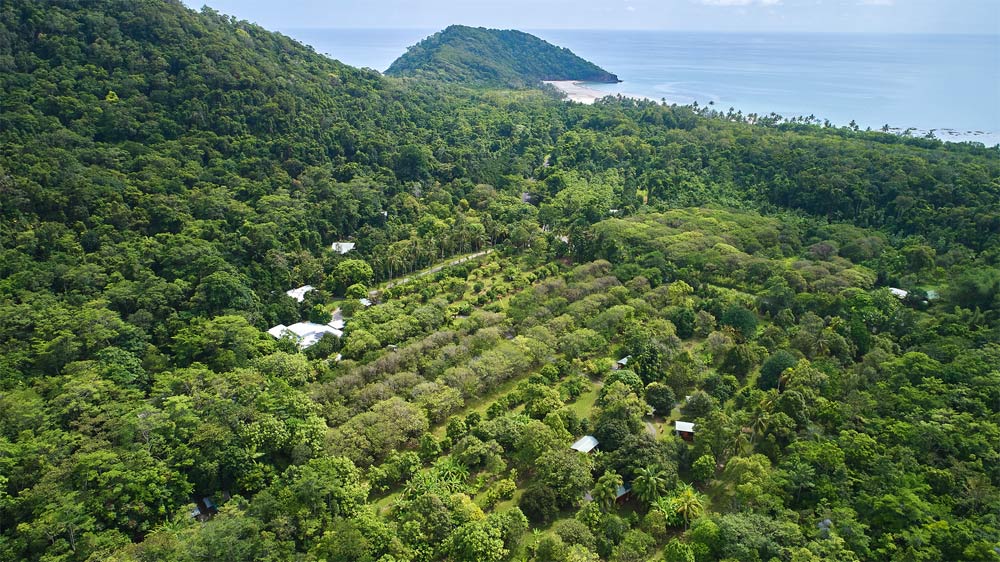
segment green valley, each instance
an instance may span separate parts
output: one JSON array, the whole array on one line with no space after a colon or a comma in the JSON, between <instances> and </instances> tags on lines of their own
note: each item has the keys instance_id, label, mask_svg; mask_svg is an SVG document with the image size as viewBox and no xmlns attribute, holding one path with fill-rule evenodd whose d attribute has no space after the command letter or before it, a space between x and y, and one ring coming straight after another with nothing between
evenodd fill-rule
<instances>
[{"instance_id":1,"label":"green valley","mask_svg":"<svg viewBox=\"0 0 1000 562\"><path fill-rule=\"evenodd\" d=\"M563 102L534 83L554 68L607 73L546 43L538 67L512 69L504 52L457 47L510 38L471 28L451 27L414 48L386 76L338 63L280 34L211 10L192 11L176 0L7 1L0 8L0 560L75 561L221 560L627 562L1000 560L1000 149L609 96L591 106Z\"/></svg>"}]
</instances>

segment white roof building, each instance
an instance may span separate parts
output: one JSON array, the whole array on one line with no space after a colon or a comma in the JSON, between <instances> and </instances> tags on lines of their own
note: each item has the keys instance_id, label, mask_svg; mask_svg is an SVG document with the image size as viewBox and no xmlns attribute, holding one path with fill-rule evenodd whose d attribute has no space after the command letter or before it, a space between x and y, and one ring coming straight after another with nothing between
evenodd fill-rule
<instances>
[{"instance_id":1,"label":"white roof building","mask_svg":"<svg viewBox=\"0 0 1000 562\"><path fill-rule=\"evenodd\" d=\"M315 287L309 285L305 285L285 292L290 297L294 299L298 302L303 302L306 294L311 291L315 289Z\"/></svg>"},{"instance_id":2,"label":"white roof building","mask_svg":"<svg viewBox=\"0 0 1000 562\"><path fill-rule=\"evenodd\" d=\"M284 324L279 324L267 330L267 333L277 339L280 339L288 328Z\"/></svg>"},{"instance_id":3,"label":"white roof building","mask_svg":"<svg viewBox=\"0 0 1000 562\"><path fill-rule=\"evenodd\" d=\"M891 287L889 289L892 295L900 299L904 299L908 295L908 291L899 288Z\"/></svg>"},{"instance_id":4,"label":"white roof building","mask_svg":"<svg viewBox=\"0 0 1000 562\"><path fill-rule=\"evenodd\" d=\"M289 326L285 326L280 324L268 330L268 333L272 336L279 339L286 336L294 338L298 343L300 349L305 349L315 344L327 333L332 334L339 338L343 335L343 331L329 324L318 324L310 322L300 322Z\"/></svg>"},{"instance_id":5,"label":"white roof building","mask_svg":"<svg viewBox=\"0 0 1000 562\"><path fill-rule=\"evenodd\" d=\"M585 453L589 453L598 446L598 440L594 437L590 435L585 435L574 443L570 448L574 450Z\"/></svg>"},{"instance_id":6,"label":"white roof building","mask_svg":"<svg viewBox=\"0 0 1000 562\"><path fill-rule=\"evenodd\" d=\"M373 305L373 303L370 299L366 298L360 298L359 300L360 304L361 304L366 307L369 307Z\"/></svg>"},{"instance_id":7,"label":"white roof building","mask_svg":"<svg viewBox=\"0 0 1000 562\"><path fill-rule=\"evenodd\" d=\"M339 241L341 242L334 242L332 245L332 250L342 255L348 253L354 249L356 244L353 242Z\"/></svg>"},{"instance_id":8,"label":"white roof building","mask_svg":"<svg viewBox=\"0 0 1000 562\"><path fill-rule=\"evenodd\" d=\"M675 431L679 433L694 433L694 422L676 421L675 424Z\"/></svg>"}]
</instances>

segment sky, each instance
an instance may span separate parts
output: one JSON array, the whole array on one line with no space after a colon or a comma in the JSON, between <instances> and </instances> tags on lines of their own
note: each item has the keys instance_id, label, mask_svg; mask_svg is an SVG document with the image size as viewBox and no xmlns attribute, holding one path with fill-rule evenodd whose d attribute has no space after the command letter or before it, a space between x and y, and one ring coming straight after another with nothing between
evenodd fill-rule
<instances>
[{"instance_id":1,"label":"sky","mask_svg":"<svg viewBox=\"0 0 1000 562\"><path fill-rule=\"evenodd\" d=\"M199 8L204 5L273 30L304 28L391 28L440 29L452 23L496 28L537 29L647 29L686 31L763 32L843 32L1000 34L1000 0L279 0L183 0L188 7Z\"/></svg>"}]
</instances>

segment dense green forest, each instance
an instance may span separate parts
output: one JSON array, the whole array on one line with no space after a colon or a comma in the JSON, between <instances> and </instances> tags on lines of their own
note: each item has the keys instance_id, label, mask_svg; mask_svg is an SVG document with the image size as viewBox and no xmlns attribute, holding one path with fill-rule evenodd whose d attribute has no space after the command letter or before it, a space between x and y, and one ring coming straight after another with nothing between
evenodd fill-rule
<instances>
[{"instance_id":1,"label":"dense green forest","mask_svg":"<svg viewBox=\"0 0 1000 562\"><path fill-rule=\"evenodd\" d=\"M591 82L620 82L616 76L577 56L567 49L558 47L530 34L514 30L499 30L453 25L440 32L430 36L410 48L389 67L385 74L392 76L412 76L449 82L473 83L505 87L537 86L542 80L579 80Z\"/></svg>"},{"instance_id":2,"label":"dense green forest","mask_svg":"<svg viewBox=\"0 0 1000 562\"><path fill-rule=\"evenodd\" d=\"M381 75L331 61L292 40L208 9L196 13L175 0L6 0L0 11L0 560L79 561L227 560L378 561L915 561L1000 560L1000 149L818 125L796 120L609 97L592 106L562 102L544 91ZM329 321L334 312L347 320L342 338L327 336L306 349L265 332L277 324ZM569 447L587 434L600 443L589 455ZM316 287L299 303L285 292L306 283ZM673 434L678 421L695 423L691 441ZM357 244L349 254L330 248L338 240Z\"/></svg>"}]
</instances>

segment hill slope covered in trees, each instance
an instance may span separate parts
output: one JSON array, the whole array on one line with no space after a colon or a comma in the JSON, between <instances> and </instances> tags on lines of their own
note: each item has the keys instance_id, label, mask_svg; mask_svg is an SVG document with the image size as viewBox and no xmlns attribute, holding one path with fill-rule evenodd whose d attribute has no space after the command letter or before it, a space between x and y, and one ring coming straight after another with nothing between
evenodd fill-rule
<instances>
[{"instance_id":1,"label":"hill slope covered in trees","mask_svg":"<svg viewBox=\"0 0 1000 562\"><path fill-rule=\"evenodd\" d=\"M540 92L387 77L336 63L287 38L215 12L187 10L179 1L9 1L0 11L0 560L299 560L426 561L997 560L1000 524L1000 158L996 149L611 98L590 106L561 103ZM265 331L276 324L328 320L336 308L348 320L342 338L327 337L306 350ZM579 455L568 446L586 433L601 440L600 454ZM696 423L690 444L671 434L677 420ZM317 288L298 302L284 292L307 283ZM331 251L332 242L356 242L349 255ZM433 270L486 248L491 254ZM615 502L625 483L633 494Z\"/></svg>"},{"instance_id":2,"label":"hill slope covered in trees","mask_svg":"<svg viewBox=\"0 0 1000 562\"><path fill-rule=\"evenodd\" d=\"M542 80L575 80L595 82L619 82L616 76L579 57L566 48L560 48L532 35L517 30L500 30L452 25L411 47L386 70L386 74L392 76L414 76L452 82L464 82L509 87L536 86Z\"/></svg>"}]
</instances>

